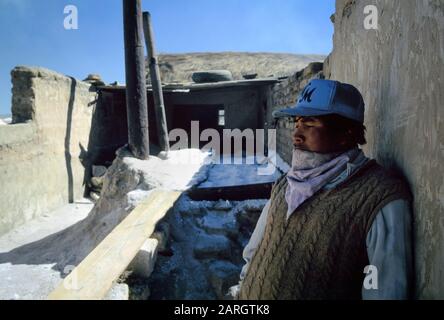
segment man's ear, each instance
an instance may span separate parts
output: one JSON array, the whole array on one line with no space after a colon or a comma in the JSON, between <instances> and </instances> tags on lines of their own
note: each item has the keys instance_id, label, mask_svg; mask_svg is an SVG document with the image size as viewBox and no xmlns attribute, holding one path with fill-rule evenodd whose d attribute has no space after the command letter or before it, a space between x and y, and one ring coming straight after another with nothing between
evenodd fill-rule
<instances>
[{"instance_id":1,"label":"man's ear","mask_svg":"<svg viewBox=\"0 0 444 320\"><path fill-rule=\"evenodd\" d=\"M353 135L353 131L350 129L348 129L344 134L339 145L344 146L354 143Z\"/></svg>"}]
</instances>

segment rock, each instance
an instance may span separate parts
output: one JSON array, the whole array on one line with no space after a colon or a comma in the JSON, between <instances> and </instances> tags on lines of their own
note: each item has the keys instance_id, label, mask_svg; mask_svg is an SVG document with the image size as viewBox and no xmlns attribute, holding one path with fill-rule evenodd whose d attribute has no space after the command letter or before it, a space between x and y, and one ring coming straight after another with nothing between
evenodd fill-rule
<instances>
[{"instance_id":1,"label":"rock","mask_svg":"<svg viewBox=\"0 0 444 320\"><path fill-rule=\"evenodd\" d=\"M155 263L157 255L158 240L150 238L145 242L129 266L127 270L131 270L134 275L143 278L149 278L154 268Z\"/></svg>"},{"instance_id":2,"label":"rock","mask_svg":"<svg viewBox=\"0 0 444 320\"><path fill-rule=\"evenodd\" d=\"M222 235L214 235L210 236L206 235L201 235L197 237L196 242L194 248L194 256L198 259L214 258L229 259L231 255L231 244L230 240L226 237Z\"/></svg>"},{"instance_id":3,"label":"rock","mask_svg":"<svg viewBox=\"0 0 444 320\"><path fill-rule=\"evenodd\" d=\"M164 222L160 223L150 238L155 239L158 241L158 252L164 252L168 251L168 241L170 234L170 227L168 223Z\"/></svg>"},{"instance_id":4,"label":"rock","mask_svg":"<svg viewBox=\"0 0 444 320\"><path fill-rule=\"evenodd\" d=\"M150 296L151 290L150 291L149 279L138 277L133 274L131 274L125 281L125 282L129 287L129 300L148 300Z\"/></svg>"},{"instance_id":5,"label":"rock","mask_svg":"<svg viewBox=\"0 0 444 320\"><path fill-rule=\"evenodd\" d=\"M102 191L101 192L101 188L95 187L90 184L88 184L89 187L91 192L94 192L100 196Z\"/></svg>"},{"instance_id":6,"label":"rock","mask_svg":"<svg viewBox=\"0 0 444 320\"><path fill-rule=\"evenodd\" d=\"M242 228L250 229L254 229L255 225L256 225L261 213L260 211L242 211L244 212L240 212L237 216L237 220L239 224Z\"/></svg>"},{"instance_id":7,"label":"rock","mask_svg":"<svg viewBox=\"0 0 444 320\"><path fill-rule=\"evenodd\" d=\"M92 176L95 177L100 177L104 176L107 170L108 169L104 166L97 166L93 165L92 168Z\"/></svg>"},{"instance_id":8,"label":"rock","mask_svg":"<svg viewBox=\"0 0 444 320\"><path fill-rule=\"evenodd\" d=\"M90 198L94 201L92 202L97 202L100 198L100 194L94 191L91 191L90 194Z\"/></svg>"},{"instance_id":9,"label":"rock","mask_svg":"<svg viewBox=\"0 0 444 320\"><path fill-rule=\"evenodd\" d=\"M97 189L101 189L103 185L103 176L99 177L92 177L91 179L91 183L92 187Z\"/></svg>"},{"instance_id":10,"label":"rock","mask_svg":"<svg viewBox=\"0 0 444 320\"><path fill-rule=\"evenodd\" d=\"M205 208L201 207L198 205L190 205L186 207L184 207L179 209L179 213L184 216L188 217L195 216L200 217L204 215L205 215L206 211Z\"/></svg>"},{"instance_id":11,"label":"rock","mask_svg":"<svg viewBox=\"0 0 444 320\"><path fill-rule=\"evenodd\" d=\"M127 284L121 283L115 283L111 288L107 294L103 299L104 300L129 300L129 288Z\"/></svg>"},{"instance_id":12,"label":"rock","mask_svg":"<svg viewBox=\"0 0 444 320\"><path fill-rule=\"evenodd\" d=\"M267 201L267 200L260 201L256 200L248 200L243 202L241 206L237 207L237 211L236 218L240 226L241 230L253 230Z\"/></svg>"},{"instance_id":13,"label":"rock","mask_svg":"<svg viewBox=\"0 0 444 320\"><path fill-rule=\"evenodd\" d=\"M166 151L160 151L158 155L156 156L163 160L165 160L169 158L169 153Z\"/></svg>"},{"instance_id":14,"label":"rock","mask_svg":"<svg viewBox=\"0 0 444 320\"><path fill-rule=\"evenodd\" d=\"M211 300L216 299L216 295L212 292L212 288L208 278L207 267L202 264L196 264L194 265L190 265L184 268L179 269L175 281L174 285L175 289L174 296L184 300L202 300L207 299Z\"/></svg>"},{"instance_id":15,"label":"rock","mask_svg":"<svg viewBox=\"0 0 444 320\"><path fill-rule=\"evenodd\" d=\"M179 299L176 297L181 297L174 294L178 287L176 284L178 270L177 272L175 269L164 271L156 266L156 270L148 280L148 285L152 290L149 298L152 300L160 300ZM160 259L163 257L159 257Z\"/></svg>"},{"instance_id":16,"label":"rock","mask_svg":"<svg viewBox=\"0 0 444 320\"><path fill-rule=\"evenodd\" d=\"M232 206L229 200L223 200L221 199L214 205L213 209L215 210L228 211L232 209Z\"/></svg>"},{"instance_id":17,"label":"rock","mask_svg":"<svg viewBox=\"0 0 444 320\"><path fill-rule=\"evenodd\" d=\"M219 300L220 299L224 299L230 287L237 284L239 281L239 277L241 268L228 261L214 261L209 267L209 274L210 282L214 289Z\"/></svg>"},{"instance_id":18,"label":"rock","mask_svg":"<svg viewBox=\"0 0 444 320\"><path fill-rule=\"evenodd\" d=\"M237 300L238 298L239 293L240 289L240 285L238 284L235 285L230 287L227 292L223 299L226 300Z\"/></svg>"},{"instance_id":19,"label":"rock","mask_svg":"<svg viewBox=\"0 0 444 320\"><path fill-rule=\"evenodd\" d=\"M220 234L229 236L234 234L238 232L238 228L237 221L233 213L217 212L211 212L210 212L198 220L198 226L203 229L210 234Z\"/></svg>"},{"instance_id":20,"label":"rock","mask_svg":"<svg viewBox=\"0 0 444 320\"><path fill-rule=\"evenodd\" d=\"M130 291L130 300L148 300L151 294L149 286L147 284L145 285L131 286Z\"/></svg>"},{"instance_id":21,"label":"rock","mask_svg":"<svg viewBox=\"0 0 444 320\"><path fill-rule=\"evenodd\" d=\"M268 200L264 199L259 199L261 200L246 200L241 202L237 207L238 210L248 211L253 212L262 211L263 208Z\"/></svg>"}]
</instances>

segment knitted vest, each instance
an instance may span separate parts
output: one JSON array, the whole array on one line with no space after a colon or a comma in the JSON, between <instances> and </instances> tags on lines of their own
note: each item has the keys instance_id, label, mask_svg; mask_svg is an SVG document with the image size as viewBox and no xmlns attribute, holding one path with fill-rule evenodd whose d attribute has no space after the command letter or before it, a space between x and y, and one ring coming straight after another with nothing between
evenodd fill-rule
<instances>
[{"instance_id":1,"label":"knitted vest","mask_svg":"<svg viewBox=\"0 0 444 320\"><path fill-rule=\"evenodd\" d=\"M323 189L308 199L295 210L286 221L287 204L284 198L288 180L283 176L273 187L267 223L262 240L252 259L250 266L240 288L239 299L257 300L264 299L361 299L361 291L364 278L364 267L369 264L366 248L366 237L376 214L388 203L397 199L410 199L410 193L407 184L371 160L350 177L335 188L328 190Z\"/></svg>"}]
</instances>

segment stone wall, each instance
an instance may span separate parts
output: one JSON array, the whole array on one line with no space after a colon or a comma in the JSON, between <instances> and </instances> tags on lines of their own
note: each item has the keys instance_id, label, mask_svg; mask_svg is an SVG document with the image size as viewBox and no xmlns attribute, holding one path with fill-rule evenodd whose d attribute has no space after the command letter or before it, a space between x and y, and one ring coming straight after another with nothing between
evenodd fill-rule
<instances>
[{"instance_id":1,"label":"stone wall","mask_svg":"<svg viewBox=\"0 0 444 320\"><path fill-rule=\"evenodd\" d=\"M354 0L337 0L334 18L335 29L334 36L334 49L324 70L326 77L351 83L362 91L366 104L365 122L368 142L364 149L369 156L374 157L387 167L394 167L403 173L409 181L414 197L415 258L416 262L416 297L422 299L444 299L444 109L442 105L444 93L444 3L440 0L405 0L401 1L377 0L370 1ZM364 6L372 3L378 8L379 22L378 30L366 30L363 25L364 17Z\"/></svg>"},{"instance_id":2,"label":"stone wall","mask_svg":"<svg viewBox=\"0 0 444 320\"><path fill-rule=\"evenodd\" d=\"M151 292L150 299L156 300L225 299L230 287L238 284L241 269L245 262L242 258L242 251L248 242L267 199L254 199L242 201L221 200L217 201L192 201L185 194L176 203L174 209L164 221L170 231L170 235L165 249L160 250L153 273L148 282Z\"/></svg>"},{"instance_id":3,"label":"stone wall","mask_svg":"<svg viewBox=\"0 0 444 320\"><path fill-rule=\"evenodd\" d=\"M268 90L268 105L266 117L266 128L271 128L276 127L276 145L277 151L281 158L289 164L291 161L293 148L292 135L294 128L294 123L292 119L288 118L283 118L275 121L272 116L272 112L278 109L295 106L297 97L300 92L311 79L323 77L322 68L323 70L323 63L315 62L308 65L308 66L285 79Z\"/></svg>"},{"instance_id":4,"label":"stone wall","mask_svg":"<svg viewBox=\"0 0 444 320\"><path fill-rule=\"evenodd\" d=\"M13 87L12 110L13 124L0 126L0 234L4 234L16 226L54 208L82 197L84 192L84 183L85 169L83 165L87 162L87 154L91 124L96 95L90 84L41 68L17 67L11 71Z\"/></svg>"}]
</instances>

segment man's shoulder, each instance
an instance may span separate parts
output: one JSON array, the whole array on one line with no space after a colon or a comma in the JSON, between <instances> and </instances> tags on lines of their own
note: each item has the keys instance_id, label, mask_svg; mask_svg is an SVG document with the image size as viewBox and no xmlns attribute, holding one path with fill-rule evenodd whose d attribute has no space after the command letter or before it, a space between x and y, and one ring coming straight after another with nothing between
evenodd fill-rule
<instances>
[{"instance_id":1,"label":"man's shoulder","mask_svg":"<svg viewBox=\"0 0 444 320\"><path fill-rule=\"evenodd\" d=\"M379 189L387 189L395 191L403 194L406 199L411 199L411 194L409 185L406 179L403 175L401 171L393 167L387 168L378 163L375 159L369 159L369 161L361 168L357 174L357 177L359 177L370 184L372 184Z\"/></svg>"},{"instance_id":2,"label":"man's shoulder","mask_svg":"<svg viewBox=\"0 0 444 320\"><path fill-rule=\"evenodd\" d=\"M381 179L393 181L402 181L402 183L406 183L405 177L403 176L402 172L394 167L385 167L379 163L376 159L369 159L365 165L362 167L367 167L366 173L367 175L371 174L376 176Z\"/></svg>"}]
</instances>

